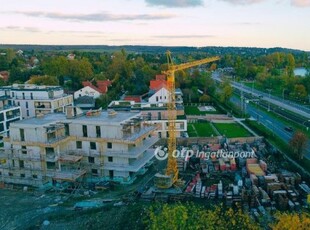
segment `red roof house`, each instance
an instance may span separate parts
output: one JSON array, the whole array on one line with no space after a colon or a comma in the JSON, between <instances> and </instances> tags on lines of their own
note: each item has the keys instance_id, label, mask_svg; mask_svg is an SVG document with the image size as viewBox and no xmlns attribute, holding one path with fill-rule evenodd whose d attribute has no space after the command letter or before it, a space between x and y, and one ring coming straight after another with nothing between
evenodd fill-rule
<instances>
[{"instance_id":1,"label":"red roof house","mask_svg":"<svg viewBox=\"0 0 310 230\"><path fill-rule=\"evenodd\" d=\"M166 76L164 75L156 75L156 79L155 80L151 80L150 83L150 90L156 91L162 88L162 87L166 87L167 85Z\"/></svg>"}]
</instances>

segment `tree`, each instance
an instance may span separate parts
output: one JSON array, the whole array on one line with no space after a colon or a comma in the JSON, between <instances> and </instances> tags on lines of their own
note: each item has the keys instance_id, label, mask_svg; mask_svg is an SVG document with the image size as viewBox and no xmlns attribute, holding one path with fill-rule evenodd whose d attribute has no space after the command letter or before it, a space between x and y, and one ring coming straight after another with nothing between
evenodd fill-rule
<instances>
[{"instance_id":1,"label":"tree","mask_svg":"<svg viewBox=\"0 0 310 230\"><path fill-rule=\"evenodd\" d=\"M278 213L276 216L276 220L277 219L275 224L271 225L271 228L274 230L295 230L306 229L310 229L310 219L309 214L304 213L300 214L296 213L286 214L288 213L281 213L283 214Z\"/></svg>"},{"instance_id":2,"label":"tree","mask_svg":"<svg viewBox=\"0 0 310 230\"><path fill-rule=\"evenodd\" d=\"M226 80L222 83L221 87L222 91L220 95L220 101L224 103L227 103L230 98L231 97L233 93L233 89L228 80Z\"/></svg>"},{"instance_id":3,"label":"tree","mask_svg":"<svg viewBox=\"0 0 310 230\"><path fill-rule=\"evenodd\" d=\"M306 90L305 86L301 84L296 84L298 85L295 85L294 89L294 93L295 97L299 100L303 100L307 98L308 95Z\"/></svg>"},{"instance_id":4,"label":"tree","mask_svg":"<svg viewBox=\"0 0 310 230\"><path fill-rule=\"evenodd\" d=\"M8 70L9 66L9 64L5 56L0 56L0 71L7 70Z\"/></svg>"},{"instance_id":5,"label":"tree","mask_svg":"<svg viewBox=\"0 0 310 230\"><path fill-rule=\"evenodd\" d=\"M230 209L225 209L221 207L217 207L211 210L207 210L200 206L195 205L190 203L186 204L179 204L170 204L172 205L165 204L163 205L159 204L152 206L149 210L146 221L147 227L149 229L163 229L167 230L188 229L209 229L213 230L218 229L250 229L248 230L260 229L251 219L247 214L242 213L241 208L236 211Z\"/></svg>"},{"instance_id":6,"label":"tree","mask_svg":"<svg viewBox=\"0 0 310 230\"><path fill-rule=\"evenodd\" d=\"M217 66L217 64L216 63L212 63L210 67L210 71L212 71L216 70Z\"/></svg>"},{"instance_id":7,"label":"tree","mask_svg":"<svg viewBox=\"0 0 310 230\"><path fill-rule=\"evenodd\" d=\"M290 141L290 146L293 152L298 158L299 160L303 159L304 153L304 151L307 145L307 137L303 132L299 131L297 131L293 136L291 140Z\"/></svg>"},{"instance_id":8,"label":"tree","mask_svg":"<svg viewBox=\"0 0 310 230\"><path fill-rule=\"evenodd\" d=\"M54 76L50 76L47 75L43 76L32 76L28 82L31 84L42 85L51 85L49 86L55 85L59 85L58 79Z\"/></svg>"},{"instance_id":9,"label":"tree","mask_svg":"<svg viewBox=\"0 0 310 230\"><path fill-rule=\"evenodd\" d=\"M199 102L204 103L210 102L211 101L211 97L209 95L205 94L203 95L199 98Z\"/></svg>"},{"instance_id":10,"label":"tree","mask_svg":"<svg viewBox=\"0 0 310 230\"><path fill-rule=\"evenodd\" d=\"M69 65L68 67L69 62L65 57L61 56L50 59L46 60L45 60L42 65L45 74L58 77L67 75L69 70Z\"/></svg>"},{"instance_id":11,"label":"tree","mask_svg":"<svg viewBox=\"0 0 310 230\"><path fill-rule=\"evenodd\" d=\"M287 68L288 74L290 77L294 76L295 63L295 59L293 55L290 52L287 56Z\"/></svg>"}]
</instances>

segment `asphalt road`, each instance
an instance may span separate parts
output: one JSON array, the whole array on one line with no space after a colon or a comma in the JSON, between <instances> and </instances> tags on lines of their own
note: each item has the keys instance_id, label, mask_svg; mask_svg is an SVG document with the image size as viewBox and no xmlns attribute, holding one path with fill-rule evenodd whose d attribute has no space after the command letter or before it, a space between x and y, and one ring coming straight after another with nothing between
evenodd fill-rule
<instances>
[{"instance_id":1,"label":"asphalt road","mask_svg":"<svg viewBox=\"0 0 310 230\"><path fill-rule=\"evenodd\" d=\"M285 100L282 99L254 89L248 87L236 82L232 82L232 86L237 89L246 93L252 94L254 96L260 98L277 106L290 111L294 113L296 113L306 118L306 119L310 119L310 108ZM219 77L219 73L215 72L212 73L212 78L217 81L221 81L223 80Z\"/></svg>"},{"instance_id":2,"label":"asphalt road","mask_svg":"<svg viewBox=\"0 0 310 230\"><path fill-rule=\"evenodd\" d=\"M269 115L268 112L264 111L265 110L260 109L258 105L253 104L253 102L249 102L251 103L246 103L246 113L273 132L274 134L278 136L287 143L290 141L293 135L293 132L289 132L285 130L286 124L285 124L272 116ZM239 98L235 95L231 97L231 102L241 107L241 103L240 98ZM308 139L308 143L305 156L306 158L310 159L310 143Z\"/></svg>"}]
</instances>

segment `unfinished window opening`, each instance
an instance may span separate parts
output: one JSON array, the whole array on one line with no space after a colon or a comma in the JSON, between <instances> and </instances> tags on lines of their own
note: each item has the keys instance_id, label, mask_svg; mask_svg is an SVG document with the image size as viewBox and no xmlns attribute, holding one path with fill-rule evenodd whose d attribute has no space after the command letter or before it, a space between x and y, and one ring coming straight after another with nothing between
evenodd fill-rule
<instances>
[{"instance_id":1,"label":"unfinished window opening","mask_svg":"<svg viewBox=\"0 0 310 230\"><path fill-rule=\"evenodd\" d=\"M20 160L19 159L19 164L20 168L24 168L24 161Z\"/></svg>"},{"instance_id":2,"label":"unfinished window opening","mask_svg":"<svg viewBox=\"0 0 310 230\"><path fill-rule=\"evenodd\" d=\"M94 142L90 142L90 149L92 150L96 150L96 143Z\"/></svg>"},{"instance_id":3,"label":"unfinished window opening","mask_svg":"<svg viewBox=\"0 0 310 230\"><path fill-rule=\"evenodd\" d=\"M110 142L107 143L107 148L110 149L112 149L112 143Z\"/></svg>"},{"instance_id":4,"label":"unfinished window opening","mask_svg":"<svg viewBox=\"0 0 310 230\"><path fill-rule=\"evenodd\" d=\"M97 176L98 174L98 170L96 169L92 169L91 171L93 176Z\"/></svg>"},{"instance_id":5,"label":"unfinished window opening","mask_svg":"<svg viewBox=\"0 0 310 230\"><path fill-rule=\"evenodd\" d=\"M99 138L101 137L101 130L100 126L96 126L96 137Z\"/></svg>"},{"instance_id":6,"label":"unfinished window opening","mask_svg":"<svg viewBox=\"0 0 310 230\"><path fill-rule=\"evenodd\" d=\"M109 170L109 175L110 179L113 179L114 175L114 171L113 170Z\"/></svg>"},{"instance_id":7,"label":"unfinished window opening","mask_svg":"<svg viewBox=\"0 0 310 230\"><path fill-rule=\"evenodd\" d=\"M21 146L21 150L22 154L27 154L27 147L25 146Z\"/></svg>"},{"instance_id":8,"label":"unfinished window opening","mask_svg":"<svg viewBox=\"0 0 310 230\"><path fill-rule=\"evenodd\" d=\"M20 139L21 141L25 141L24 130L25 129L20 129Z\"/></svg>"},{"instance_id":9,"label":"unfinished window opening","mask_svg":"<svg viewBox=\"0 0 310 230\"><path fill-rule=\"evenodd\" d=\"M81 141L77 141L76 144L76 148L78 149L82 149L82 142Z\"/></svg>"},{"instance_id":10,"label":"unfinished window opening","mask_svg":"<svg viewBox=\"0 0 310 230\"><path fill-rule=\"evenodd\" d=\"M47 169L55 169L56 167L56 166L55 162L46 162Z\"/></svg>"},{"instance_id":11,"label":"unfinished window opening","mask_svg":"<svg viewBox=\"0 0 310 230\"><path fill-rule=\"evenodd\" d=\"M88 137L87 128L87 126L85 125L82 126L83 133L83 137Z\"/></svg>"},{"instance_id":12,"label":"unfinished window opening","mask_svg":"<svg viewBox=\"0 0 310 230\"><path fill-rule=\"evenodd\" d=\"M68 136L70 135L69 128L69 124L67 123L64 125L65 129L65 135Z\"/></svg>"},{"instance_id":13,"label":"unfinished window opening","mask_svg":"<svg viewBox=\"0 0 310 230\"><path fill-rule=\"evenodd\" d=\"M95 163L95 158L93 157L88 157L88 162L91 163Z\"/></svg>"},{"instance_id":14,"label":"unfinished window opening","mask_svg":"<svg viewBox=\"0 0 310 230\"><path fill-rule=\"evenodd\" d=\"M25 178L25 174L20 174L21 179L22 178Z\"/></svg>"}]
</instances>

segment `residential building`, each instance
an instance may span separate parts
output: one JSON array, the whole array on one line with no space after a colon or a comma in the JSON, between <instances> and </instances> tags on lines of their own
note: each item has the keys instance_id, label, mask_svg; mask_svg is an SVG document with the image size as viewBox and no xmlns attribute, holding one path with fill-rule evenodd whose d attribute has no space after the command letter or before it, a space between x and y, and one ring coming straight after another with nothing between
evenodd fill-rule
<instances>
[{"instance_id":1,"label":"residential building","mask_svg":"<svg viewBox=\"0 0 310 230\"><path fill-rule=\"evenodd\" d=\"M90 109L95 109L95 99L93 97L87 96L82 96L74 100L74 105L85 111L92 110Z\"/></svg>"},{"instance_id":2,"label":"residential building","mask_svg":"<svg viewBox=\"0 0 310 230\"><path fill-rule=\"evenodd\" d=\"M159 102L155 103L141 102L143 103L137 103L134 101L113 101L109 104L108 108L113 109L117 111L140 111L142 116L145 118L145 122L151 124L156 125L156 133L159 138L168 138L168 118L167 103L163 103ZM181 103L176 105L176 110L177 120L175 121L176 125L176 137L186 137L187 127L187 121L184 112L184 108Z\"/></svg>"},{"instance_id":3,"label":"residential building","mask_svg":"<svg viewBox=\"0 0 310 230\"><path fill-rule=\"evenodd\" d=\"M7 95L0 95L0 140L1 146L3 143L3 136L7 136L9 131L10 124L15 121L21 120L21 108L18 106L12 106Z\"/></svg>"},{"instance_id":4,"label":"residential building","mask_svg":"<svg viewBox=\"0 0 310 230\"><path fill-rule=\"evenodd\" d=\"M75 58L75 54L70 53L70 54L67 55L67 60L74 60Z\"/></svg>"},{"instance_id":5,"label":"residential building","mask_svg":"<svg viewBox=\"0 0 310 230\"><path fill-rule=\"evenodd\" d=\"M82 88L77 91L74 92L74 98L77 99L80 97L85 97L83 96L91 97L95 99L100 97L101 93L97 88L90 86L86 86Z\"/></svg>"},{"instance_id":6,"label":"residential building","mask_svg":"<svg viewBox=\"0 0 310 230\"><path fill-rule=\"evenodd\" d=\"M148 98L148 102L151 103L168 103L169 101L169 90L166 88L168 87L163 87L159 89L153 94ZM181 90L180 89L176 89L175 92L175 96L176 104L183 104L183 94Z\"/></svg>"},{"instance_id":7,"label":"residential building","mask_svg":"<svg viewBox=\"0 0 310 230\"><path fill-rule=\"evenodd\" d=\"M0 156L0 180L6 183L21 184L35 186L50 185L65 182L96 182L110 180L125 183L132 183L138 174L144 174L154 155L154 149L149 149L159 140L154 133L155 127L146 123L139 112L92 111L84 115L78 107L67 107L66 114L48 114L44 116L22 120L11 124L10 131L10 136L4 139L4 148Z\"/></svg>"},{"instance_id":8,"label":"residential building","mask_svg":"<svg viewBox=\"0 0 310 230\"><path fill-rule=\"evenodd\" d=\"M20 106L21 110L22 118L28 118L43 114L59 112L64 112L64 109L66 106L73 105L73 96L65 94L63 89L59 86L41 86L29 84L14 84L11 86L5 86L0 88L0 92L9 95L12 105Z\"/></svg>"},{"instance_id":9,"label":"residential building","mask_svg":"<svg viewBox=\"0 0 310 230\"><path fill-rule=\"evenodd\" d=\"M99 80L95 83L98 85L94 85L92 82L86 81L82 82L82 83L84 87L74 93L74 98L76 99L83 96L88 96L92 97L96 99L97 98L101 95L106 94L108 91L108 87L111 86L112 82L108 80L102 80L104 81Z\"/></svg>"},{"instance_id":10,"label":"residential building","mask_svg":"<svg viewBox=\"0 0 310 230\"><path fill-rule=\"evenodd\" d=\"M167 85L166 75L156 75L155 80L151 80L150 82L149 89L149 95L148 102L151 103L167 103L169 99L169 91ZM177 88L176 90L175 88L175 95L176 103L183 104L183 95L181 89Z\"/></svg>"}]
</instances>

